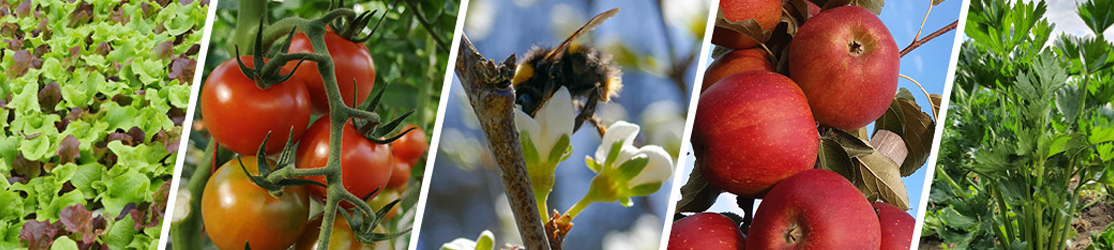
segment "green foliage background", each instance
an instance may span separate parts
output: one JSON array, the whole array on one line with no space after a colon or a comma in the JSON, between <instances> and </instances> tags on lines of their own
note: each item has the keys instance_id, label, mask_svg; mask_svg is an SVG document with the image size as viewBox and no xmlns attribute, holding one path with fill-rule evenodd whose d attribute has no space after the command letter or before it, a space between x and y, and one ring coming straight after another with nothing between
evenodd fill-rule
<instances>
[{"instance_id":1,"label":"green foliage background","mask_svg":"<svg viewBox=\"0 0 1114 250\"><path fill-rule=\"evenodd\" d=\"M384 119L392 119L411 110L417 111L402 123L418 125L430 139L435 122L448 56L449 47L458 14L459 2L447 0L411 2L398 1L397 6L391 1L357 1L358 7L344 6L358 10L379 10L365 32L370 32L378 18L385 13L385 18L367 44L376 66L375 94L386 82L390 84L377 111ZM233 0L224 0L219 2L212 30L205 66L205 78L211 69L232 57L234 52L226 49L235 32L239 1ZM400 216L383 224L392 232L411 228L417 212L415 208L421 186L425 163L424 157L411 171L411 183L402 198ZM288 0L268 3L269 23L288 17L314 18L325 14L331 5L329 1ZM210 140L205 133L193 133L189 141L189 155L182 175L184 184L196 169L197 163L211 159L201 153ZM393 249L406 249L410 234L388 243ZM195 121L204 121L199 112L195 115ZM207 247L213 248L211 243L206 243ZM315 211L321 211L318 205Z\"/></svg>"},{"instance_id":2,"label":"green foliage background","mask_svg":"<svg viewBox=\"0 0 1114 250\"><path fill-rule=\"evenodd\" d=\"M1066 35L1052 37L1053 24L1044 18L1047 7L1046 2L1010 3L1000 0L978 0L971 3L965 32L969 39L964 42L958 61L955 84L948 109L948 114L922 235L926 239L939 239L949 248L967 249L1063 249L1076 232L1071 226L1082 210L1096 203L1082 203L1085 196L1098 196L1098 202L1110 202L1111 185L1114 181L1114 110L1111 105L1114 100L1114 53L1110 41L1101 34L1114 24L1114 0L1091 0L1077 5L1077 13L1095 35L1086 37ZM1114 234L1109 229L1093 248L1105 241L1108 250Z\"/></svg>"}]
</instances>

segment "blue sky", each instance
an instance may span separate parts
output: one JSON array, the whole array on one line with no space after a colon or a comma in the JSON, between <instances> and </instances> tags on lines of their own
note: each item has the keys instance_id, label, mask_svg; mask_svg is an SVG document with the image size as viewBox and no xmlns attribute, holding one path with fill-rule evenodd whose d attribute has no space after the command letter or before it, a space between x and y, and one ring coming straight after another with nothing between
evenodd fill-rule
<instances>
[{"instance_id":1,"label":"blue sky","mask_svg":"<svg viewBox=\"0 0 1114 250\"><path fill-rule=\"evenodd\" d=\"M952 31L926 43L901 59L900 73L917 80L930 94L943 94L945 83L948 73L956 31ZM880 18L889 29L899 48L903 49L912 42L931 1L924 1L887 1ZM962 4L962 0L949 0L932 7L932 11L924 25L922 37L958 20ZM907 211L916 218L928 169L926 165L909 177L903 178L908 192L911 210ZM913 93L924 112L932 114L931 107L916 85L902 78L898 83L898 88L907 88ZM710 211L731 211L742 213L735 203L734 195L724 193ZM695 158L687 157L682 178L687 178L691 170Z\"/></svg>"}]
</instances>

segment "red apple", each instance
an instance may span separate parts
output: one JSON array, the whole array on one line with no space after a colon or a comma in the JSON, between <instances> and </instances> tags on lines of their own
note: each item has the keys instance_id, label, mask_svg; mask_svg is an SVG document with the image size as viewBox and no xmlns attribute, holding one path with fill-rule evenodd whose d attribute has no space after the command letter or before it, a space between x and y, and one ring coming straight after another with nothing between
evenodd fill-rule
<instances>
[{"instance_id":1,"label":"red apple","mask_svg":"<svg viewBox=\"0 0 1114 250\"><path fill-rule=\"evenodd\" d=\"M692 142L695 156L702 175L713 186L744 197L760 198L776 183L801 171L813 168L817 155L819 136L804 95L793 81L782 75L766 71L750 71L729 76L709 88L701 95L694 123Z\"/></svg>"},{"instance_id":2,"label":"red apple","mask_svg":"<svg viewBox=\"0 0 1114 250\"><path fill-rule=\"evenodd\" d=\"M827 170L813 169L799 173L780 182L763 199L755 213L746 244L746 249L880 249L880 228L877 217L870 204L852 183L839 174Z\"/></svg>"},{"instance_id":3,"label":"red apple","mask_svg":"<svg viewBox=\"0 0 1114 250\"><path fill-rule=\"evenodd\" d=\"M705 73L702 88L702 92L720 80L734 74L749 71L762 70L771 72L775 70L773 66L767 58L765 50L761 48L750 48L752 49L735 50L717 57L708 67Z\"/></svg>"},{"instance_id":4,"label":"red apple","mask_svg":"<svg viewBox=\"0 0 1114 250\"><path fill-rule=\"evenodd\" d=\"M821 8L815 4L811 1L806 0L805 2L806 2L808 10L807 11L810 17L818 14L821 12Z\"/></svg>"},{"instance_id":5,"label":"red apple","mask_svg":"<svg viewBox=\"0 0 1114 250\"><path fill-rule=\"evenodd\" d=\"M729 218L723 215L715 213L700 213L682 219L673 223L668 244L668 250L695 250L699 249L718 250L742 250L744 246L745 237L740 230L737 224Z\"/></svg>"},{"instance_id":6,"label":"red apple","mask_svg":"<svg viewBox=\"0 0 1114 250\"><path fill-rule=\"evenodd\" d=\"M790 76L801 88L807 97L814 116L821 125L846 130L861 128L881 117L893 100L897 85L899 69L899 51L889 31L876 15L864 8L855 6L845 6L824 11L810 19L801 27L790 46L788 55Z\"/></svg>"},{"instance_id":7,"label":"red apple","mask_svg":"<svg viewBox=\"0 0 1114 250\"><path fill-rule=\"evenodd\" d=\"M905 211L893 205L876 201L873 206L879 218L881 230L881 249L893 250L910 249L916 220Z\"/></svg>"},{"instance_id":8,"label":"red apple","mask_svg":"<svg viewBox=\"0 0 1114 250\"><path fill-rule=\"evenodd\" d=\"M753 19L766 31L772 31L781 20L782 6L782 0L722 0L718 3L720 7L719 12L726 21L737 22ZM712 40L713 44L734 49L745 49L757 46L758 42L751 38L730 29L719 27L714 28Z\"/></svg>"}]
</instances>

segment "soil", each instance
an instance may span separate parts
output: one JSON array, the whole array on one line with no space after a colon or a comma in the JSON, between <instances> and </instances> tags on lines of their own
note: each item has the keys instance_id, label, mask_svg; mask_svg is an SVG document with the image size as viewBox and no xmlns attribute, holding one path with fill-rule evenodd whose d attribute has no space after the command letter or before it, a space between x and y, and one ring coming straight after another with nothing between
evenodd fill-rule
<instances>
[{"instance_id":1,"label":"soil","mask_svg":"<svg viewBox=\"0 0 1114 250\"><path fill-rule=\"evenodd\" d=\"M1091 235L1094 233L1099 233L1108 225L1114 222L1114 205L1101 202L1082 211L1078 218L1073 221L1071 226L1077 233L1076 237L1072 238L1067 249L1072 250L1082 250L1091 244ZM924 250L943 250L941 246L943 242L938 238L934 236L920 238L919 249ZM1085 204L1092 201L1086 198L1080 203Z\"/></svg>"},{"instance_id":2,"label":"soil","mask_svg":"<svg viewBox=\"0 0 1114 250\"><path fill-rule=\"evenodd\" d=\"M1079 217L1073 221L1071 226L1079 234L1070 240L1068 249L1075 250L1085 249L1091 242L1091 235L1094 233L1099 233L1108 225L1114 221L1114 205L1103 202L1101 202L1083 210ZM1085 199L1084 202L1090 202L1090 199Z\"/></svg>"},{"instance_id":3,"label":"soil","mask_svg":"<svg viewBox=\"0 0 1114 250\"><path fill-rule=\"evenodd\" d=\"M934 236L928 237L922 237L920 240L918 249L923 250L942 250L942 241Z\"/></svg>"}]
</instances>

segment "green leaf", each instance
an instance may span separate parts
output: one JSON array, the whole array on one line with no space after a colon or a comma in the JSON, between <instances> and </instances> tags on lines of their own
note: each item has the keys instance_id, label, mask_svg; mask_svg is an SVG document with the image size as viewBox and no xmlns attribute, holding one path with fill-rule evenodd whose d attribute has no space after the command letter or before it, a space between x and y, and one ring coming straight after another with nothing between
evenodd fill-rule
<instances>
[{"instance_id":1,"label":"green leaf","mask_svg":"<svg viewBox=\"0 0 1114 250\"><path fill-rule=\"evenodd\" d=\"M1090 0L1080 3L1077 8L1076 11L1079 16L1094 34L1101 34L1111 26L1114 25L1114 1L1110 0Z\"/></svg>"},{"instance_id":2,"label":"green leaf","mask_svg":"<svg viewBox=\"0 0 1114 250\"><path fill-rule=\"evenodd\" d=\"M79 249L75 241L69 237L58 237L51 245L50 250L77 250Z\"/></svg>"},{"instance_id":3,"label":"green leaf","mask_svg":"<svg viewBox=\"0 0 1114 250\"><path fill-rule=\"evenodd\" d=\"M148 177L134 170L130 170L118 176L111 178L106 184L107 191L100 194L101 201L105 207L105 213L114 216L119 215L123 207L130 203L140 203L147 200L150 196L148 189L151 181Z\"/></svg>"},{"instance_id":4,"label":"green leaf","mask_svg":"<svg viewBox=\"0 0 1114 250\"><path fill-rule=\"evenodd\" d=\"M720 193L724 192L709 184L701 175L699 166L694 165L687 182L680 188L681 198L676 205L676 212L701 212L705 211L711 207Z\"/></svg>"},{"instance_id":5,"label":"green leaf","mask_svg":"<svg viewBox=\"0 0 1114 250\"><path fill-rule=\"evenodd\" d=\"M904 210L909 210L909 198L904 184L901 180L900 171L899 167L891 159L880 153L875 152L871 154L858 157L854 159L859 169L859 177L856 186L868 196L872 194L876 194L885 202L896 206Z\"/></svg>"},{"instance_id":6,"label":"green leaf","mask_svg":"<svg viewBox=\"0 0 1114 250\"><path fill-rule=\"evenodd\" d=\"M833 139L825 137L826 138L822 138L819 150L819 161L822 169L828 170L842 175L849 180L855 180L857 167L854 166L851 159L839 144Z\"/></svg>"}]
</instances>

